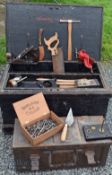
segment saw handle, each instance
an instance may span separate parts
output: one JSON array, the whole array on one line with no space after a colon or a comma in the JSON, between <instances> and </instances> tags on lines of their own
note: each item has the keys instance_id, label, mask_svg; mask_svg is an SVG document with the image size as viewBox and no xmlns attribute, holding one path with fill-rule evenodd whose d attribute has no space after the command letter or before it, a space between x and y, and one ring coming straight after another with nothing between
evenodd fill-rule
<instances>
[{"instance_id":1,"label":"saw handle","mask_svg":"<svg viewBox=\"0 0 112 175\"><path fill-rule=\"evenodd\" d=\"M72 59L72 22L68 22L68 61L71 61Z\"/></svg>"},{"instance_id":2,"label":"saw handle","mask_svg":"<svg viewBox=\"0 0 112 175\"><path fill-rule=\"evenodd\" d=\"M61 141L65 141L67 136L67 132L68 126L66 123L65 125L62 132L61 137Z\"/></svg>"}]
</instances>

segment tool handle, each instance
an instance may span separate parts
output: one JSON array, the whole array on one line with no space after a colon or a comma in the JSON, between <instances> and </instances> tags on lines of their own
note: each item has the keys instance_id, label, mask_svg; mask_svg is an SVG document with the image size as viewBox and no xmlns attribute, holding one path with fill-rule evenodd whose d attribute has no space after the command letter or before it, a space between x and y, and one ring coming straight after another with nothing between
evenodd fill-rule
<instances>
[{"instance_id":1,"label":"tool handle","mask_svg":"<svg viewBox=\"0 0 112 175\"><path fill-rule=\"evenodd\" d=\"M35 80L42 81L48 81L53 79L47 78L38 78Z\"/></svg>"},{"instance_id":2,"label":"tool handle","mask_svg":"<svg viewBox=\"0 0 112 175\"><path fill-rule=\"evenodd\" d=\"M56 84L70 84L74 85L76 81L74 80L62 80L64 79L60 80L62 79L57 79Z\"/></svg>"},{"instance_id":3,"label":"tool handle","mask_svg":"<svg viewBox=\"0 0 112 175\"><path fill-rule=\"evenodd\" d=\"M64 89L76 88L74 87L76 86L71 86L67 85L69 86L65 85L59 85L59 88Z\"/></svg>"},{"instance_id":4,"label":"tool handle","mask_svg":"<svg viewBox=\"0 0 112 175\"><path fill-rule=\"evenodd\" d=\"M39 45L42 45L42 37L43 29L41 27L39 30Z\"/></svg>"},{"instance_id":5,"label":"tool handle","mask_svg":"<svg viewBox=\"0 0 112 175\"><path fill-rule=\"evenodd\" d=\"M65 125L62 132L61 137L61 141L65 141L66 140L67 132L68 125L66 123Z\"/></svg>"},{"instance_id":6,"label":"tool handle","mask_svg":"<svg viewBox=\"0 0 112 175\"><path fill-rule=\"evenodd\" d=\"M25 77L24 77L18 81L16 82L18 83L28 78L27 77L26 75Z\"/></svg>"},{"instance_id":7,"label":"tool handle","mask_svg":"<svg viewBox=\"0 0 112 175\"><path fill-rule=\"evenodd\" d=\"M45 55L44 51L44 47L42 45L40 46L39 47L39 61L43 61L44 59L44 55Z\"/></svg>"},{"instance_id":8,"label":"tool handle","mask_svg":"<svg viewBox=\"0 0 112 175\"><path fill-rule=\"evenodd\" d=\"M72 60L72 22L68 22L68 59L69 61Z\"/></svg>"}]
</instances>

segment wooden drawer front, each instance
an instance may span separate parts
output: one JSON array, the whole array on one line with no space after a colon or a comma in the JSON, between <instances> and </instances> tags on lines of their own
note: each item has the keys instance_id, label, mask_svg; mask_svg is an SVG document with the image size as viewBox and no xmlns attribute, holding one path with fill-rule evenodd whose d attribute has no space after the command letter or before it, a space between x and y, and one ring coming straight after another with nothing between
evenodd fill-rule
<instances>
[{"instance_id":1,"label":"wooden drawer front","mask_svg":"<svg viewBox=\"0 0 112 175\"><path fill-rule=\"evenodd\" d=\"M40 156L39 152L34 150L22 149L23 150L19 149L21 150L15 150L14 152L14 156L16 168L18 171L28 171L39 170L40 168Z\"/></svg>"},{"instance_id":2,"label":"wooden drawer front","mask_svg":"<svg viewBox=\"0 0 112 175\"><path fill-rule=\"evenodd\" d=\"M25 156L18 158L20 157L16 157L15 161L17 170L21 170L22 171L27 170L28 171L39 170L39 162L40 156L39 158L38 154L31 154L31 155L27 157L23 157Z\"/></svg>"},{"instance_id":3,"label":"wooden drawer front","mask_svg":"<svg viewBox=\"0 0 112 175\"><path fill-rule=\"evenodd\" d=\"M43 154L43 158L41 155L41 158L40 167L44 167L49 169L62 168L78 167L82 167L91 166L101 165L105 162L108 152L109 146L91 146L87 148L84 147L82 148L77 149L79 148L68 150L61 150L45 151Z\"/></svg>"},{"instance_id":4,"label":"wooden drawer front","mask_svg":"<svg viewBox=\"0 0 112 175\"><path fill-rule=\"evenodd\" d=\"M31 170L30 161L31 160L23 159L23 161L20 157L20 159L16 157L15 160L16 170L19 171L30 171Z\"/></svg>"},{"instance_id":5,"label":"wooden drawer front","mask_svg":"<svg viewBox=\"0 0 112 175\"><path fill-rule=\"evenodd\" d=\"M25 170L29 171L38 170L43 170L56 169L65 168L84 167L94 166L103 165L105 164L109 149L110 145L106 145L94 146L93 145L88 147L84 146L80 148L69 149L51 150L47 151L41 150L42 151L36 150L24 150L14 151L15 162L16 164L16 169L20 171L25 171Z\"/></svg>"},{"instance_id":6,"label":"wooden drawer front","mask_svg":"<svg viewBox=\"0 0 112 175\"><path fill-rule=\"evenodd\" d=\"M66 167L75 166L76 164L76 154L74 150L56 150L58 151L54 151L50 152L49 157L49 165L51 168Z\"/></svg>"},{"instance_id":7,"label":"wooden drawer front","mask_svg":"<svg viewBox=\"0 0 112 175\"><path fill-rule=\"evenodd\" d=\"M89 158L87 158L86 153L86 152L89 153L84 149L83 148L81 149L65 150L47 151L49 152L44 153L48 155L49 167L50 169L61 168L68 168L78 166L87 166L92 164L96 164L96 162L94 160L94 156L92 157L91 155L92 153L95 154L93 149L90 149L89 155L88 153ZM92 159L90 164L90 158Z\"/></svg>"}]
</instances>

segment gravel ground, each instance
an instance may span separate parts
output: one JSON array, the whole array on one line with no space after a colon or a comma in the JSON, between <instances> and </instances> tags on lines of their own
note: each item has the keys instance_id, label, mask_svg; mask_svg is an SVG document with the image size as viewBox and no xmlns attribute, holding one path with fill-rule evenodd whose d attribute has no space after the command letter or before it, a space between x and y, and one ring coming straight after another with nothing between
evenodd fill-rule
<instances>
[{"instance_id":1,"label":"gravel ground","mask_svg":"<svg viewBox=\"0 0 112 175\"><path fill-rule=\"evenodd\" d=\"M105 166L104 167L86 168L78 168L67 170L49 171L44 172L24 173L19 173L15 171L14 161L14 157L13 156L11 147L12 143L12 136L10 135L4 135L1 128L2 128L2 122L1 122L0 133L0 175L20 175L18 174L27 175L37 175L35 174L42 175L112 175L112 146L109 152L108 158ZM107 75L108 79L108 83L112 88L112 62L108 63L103 63L106 75ZM108 123L111 130L112 130L112 99L110 99L110 100L107 113L107 123ZM0 69L0 73L2 74L4 67L5 66L1 66ZM0 121L2 121L1 117L0 120Z\"/></svg>"}]
</instances>

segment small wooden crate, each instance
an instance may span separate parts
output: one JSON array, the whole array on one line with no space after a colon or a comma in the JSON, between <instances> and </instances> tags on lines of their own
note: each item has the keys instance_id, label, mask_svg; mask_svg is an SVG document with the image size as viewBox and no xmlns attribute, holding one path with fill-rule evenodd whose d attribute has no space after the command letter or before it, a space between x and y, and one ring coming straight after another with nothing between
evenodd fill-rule
<instances>
[{"instance_id":1,"label":"small wooden crate","mask_svg":"<svg viewBox=\"0 0 112 175\"><path fill-rule=\"evenodd\" d=\"M42 93L39 93L32 96L19 101L14 103L13 104L15 110L21 126L22 131L27 139L29 140L32 145L35 145L40 143L52 136L59 132L63 127L64 125L63 121L53 112L49 110L48 106ZM31 136L31 134L27 131L26 127L36 123L37 122L41 121L39 120L49 119L49 118L55 122L56 124L57 125L53 128L40 135L35 137L35 138Z\"/></svg>"}]
</instances>

